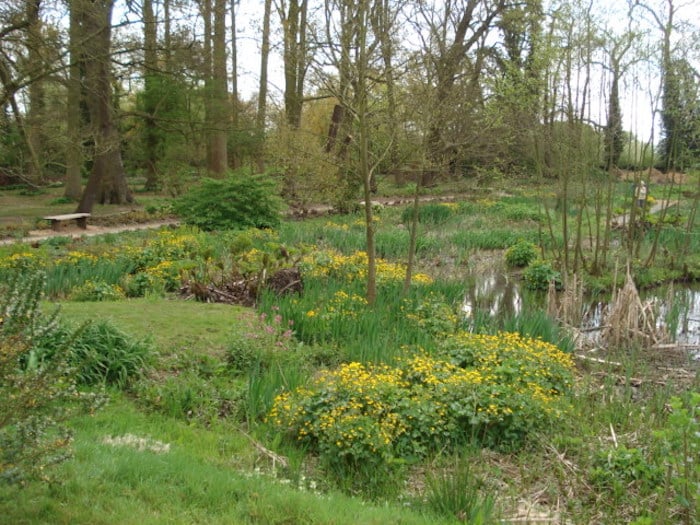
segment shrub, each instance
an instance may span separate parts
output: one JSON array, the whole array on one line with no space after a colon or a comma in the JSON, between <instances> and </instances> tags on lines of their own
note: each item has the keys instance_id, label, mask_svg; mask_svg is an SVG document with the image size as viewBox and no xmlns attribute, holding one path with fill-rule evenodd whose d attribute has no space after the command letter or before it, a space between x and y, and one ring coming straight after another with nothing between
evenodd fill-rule
<instances>
[{"instance_id":1,"label":"shrub","mask_svg":"<svg viewBox=\"0 0 700 525\"><path fill-rule=\"evenodd\" d=\"M79 392L76 387L76 379L63 352L58 352L50 361L40 360L36 343L40 338L51 339L61 327L57 314L46 316L40 311L39 304L45 283L45 275L40 272L17 275L0 288L0 482L22 483L30 479L50 480L48 467L69 458L71 433L62 423L72 415L97 408L101 401L100 396ZM57 339L62 342L65 337L61 336Z\"/></svg>"},{"instance_id":2,"label":"shrub","mask_svg":"<svg viewBox=\"0 0 700 525\"><path fill-rule=\"evenodd\" d=\"M263 313L258 318L250 320L247 332L235 332L230 339L227 351L227 363L230 369L237 373L247 373L257 367L267 368L280 360L280 356L285 357L293 353L297 344L293 336L292 321L284 322L278 313L269 318L267 314Z\"/></svg>"},{"instance_id":3,"label":"shrub","mask_svg":"<svg viewBox=\"0 0 700 525\"><path fill-rule=\"evenodd\" d=\"M668 479L681 509L680 522L685 524L696 523L700 515L700 463L698 459L700 455L700 392L691 391L682 397L674 396L668 401L671 411L665 427L654 434L667 467Z\"/></svg>"},{"instance_id":4,"label":"shrub","mask_svg":"<svg viewBox=\"0 0 700 525\"><path fill-rule=\"evenodd\" d=\"M273 182L268 175L253 175L248 172L240 171L231 174L224 179L204 179L199 187L178 198L173 204L174 211L188 224L196 226L206 231L251 228L273 228L279 225L281 201L278 196Z\"/></svg>"},{"instance_id":5,"label":"shrub","mask_svg":"<svg viewBox=\"0 0 700 525\"><path fill-rule=\"evenodd\" d=\"M523 240L519 240L517 243L508 248L505 254L505 259L508 266L513 267L526 267L537 258L537 247L531 242Z\"/></svg>"},{"instance_id":6,"label":"shrub","mask_svg":"<svg viewBox=\"0 0 700 525\"><path fill-rule=\"evenodd\" d=\"M561 276L560 272L554 270L550 262L539 260L530 264L523 272L523 277L526 287L531 290L547 290L551 282L553 281L558 290L562 285Z\"/></svg>"},{"instance_id":7,"label":"shrub","mask_svg":"<svg viewBox=\"0 0 700 525\"><path fill-rule=\"evenodd\" d=\"M125 298L125 294L120 286L98 281L87 281L72 291L70 295L70 299L76 301L115 301Z\"/></svg>"}]
</instances>

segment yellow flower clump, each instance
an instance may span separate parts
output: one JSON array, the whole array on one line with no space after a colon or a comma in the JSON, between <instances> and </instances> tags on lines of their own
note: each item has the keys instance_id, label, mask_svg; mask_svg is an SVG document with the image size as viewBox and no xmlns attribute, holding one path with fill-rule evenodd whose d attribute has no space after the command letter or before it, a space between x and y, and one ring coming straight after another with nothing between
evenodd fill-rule
<instances>
[{"instance_id":1,"label":"yellow flower clump","mask_svg":"<svg viewBox=\"0 0 700 525\"><path fill-rule=\"evenodd\" d=\"M549 424L564 414L560 396L571 384L573 363L571 357L552 344L511 333L491 335L461 333L450 337L445 351L434 355L419 352L399 359L395 365L351 363L320 373L310 385L278 396L268 417L269 422L294 440L316 448L320 453L357 462L393 457L419 456L459 441L460 437L469 434L482 438L485 445L515 444L532 430Z\"/></svg>"},{"instance_id":2,"label":"yellow flower clump","mask_svg":"<svg viewBox=\"0 0 700 525\"><path fill-rule=\"evenodd\" d=\"M347 281L361 280L367 278L368 254L364 251L357 251L350 255L344 255L334 250L327 250L305 256L302 261L308 276L317 278L332 277L340 278ZM403 264L389 262L381 258L376 258L377 279L378 283L387 282L400 282L405 278L406 268ZM413 282L417 284L432 284L432 277L421 273L413 275Z\"/></svg>"}]
</instances>

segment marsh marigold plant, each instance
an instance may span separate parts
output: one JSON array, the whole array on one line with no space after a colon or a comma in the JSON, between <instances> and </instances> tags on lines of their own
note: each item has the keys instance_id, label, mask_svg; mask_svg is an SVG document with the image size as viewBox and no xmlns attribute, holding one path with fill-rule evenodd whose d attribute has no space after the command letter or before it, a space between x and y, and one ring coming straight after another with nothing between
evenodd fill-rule
<instances>
[{"instance_id":1,"label":"marsh marigold plant","mask_svg":"<svg viewBox=\"0 0 700 525\"><path fill-rule=\"evenodd\" d=\"M446 339L437 355L417 352L402 359L395 366L351 363L319 375L310 385L278 395L267 420L280 431L302 445L311 447L327 460L348 465L365 465L421 457L432 451L473 439L491 447L516 448L533 431L547 427L563 415L565 408L562 397L572 384L572 360L552 344L511 333L488 335L459 333Z\"/></svg>"}]
</instances>

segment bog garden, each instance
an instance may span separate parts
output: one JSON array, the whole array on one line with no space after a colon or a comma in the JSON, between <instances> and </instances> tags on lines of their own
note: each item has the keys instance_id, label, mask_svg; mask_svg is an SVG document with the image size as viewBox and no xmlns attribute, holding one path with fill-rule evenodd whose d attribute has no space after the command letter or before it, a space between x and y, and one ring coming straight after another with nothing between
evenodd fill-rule
<instances>
[{"instance_id":1,"label":"bog garden","mask_svg":"<svg viewBox=\"0 0 700 525\"><path fill-rule=\"evenodd\" d=\"M684 349L658 350L645 339L624 336L594 353L581 348L576 324L561 311L575 303L574 280L557 261L563 252L560 223L548 218L541 191L513 188L507 193L430 195L430 202L374 207L376 300L367 301L368 261L365 212L280 219L278 201L235 216L215 205L200 210L182 200L160 206L157 218L178 217L182 225L149 230L73 237L57 235L39 242L13 242L0 247L2 374L2 506L7 515L33 522L130 522L146 512L154 522L329 523L516 523L572 522L694 523L698 513L698 365ZM659 236L658 250L672 255L674 242L696 242L675 222L658 223L654 217L636 239L639 258L627 258L636 290L664 281L695 280L699 262L692 247L682 261L644 266L643 258ZM464 303L480 280L474 268L484 263L519 283L523 308L499 312ZM621 250L608 256L620 265L620 271L579 272L587 297L623 288L624 229L618 231ZM408 271L411 230L416 229L414 266ZM679 308L656 313L668 325ZM678 203L678 217L683 217L693 202ZM268 198L251 190L247 202ZM630 198L622 191L621 214Z\"/></svg>"}]
</instances>

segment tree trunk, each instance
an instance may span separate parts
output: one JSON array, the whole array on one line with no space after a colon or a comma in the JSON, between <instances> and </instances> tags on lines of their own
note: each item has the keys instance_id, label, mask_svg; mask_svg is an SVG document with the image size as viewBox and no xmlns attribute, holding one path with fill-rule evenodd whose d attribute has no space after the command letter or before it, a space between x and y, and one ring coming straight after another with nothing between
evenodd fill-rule
<instances>
[{"instance_id":1,"label":"tree trunk","mask_svg":"<svg viewBox=\"0 0 700 525\"><path fill-rule=\"evenodd\" d=\"M264 7L262 34L260 74L260 80L258 96L256 123L259 132L263 133L265 128L266 114L268 63L270 48L270 21L272 0L265 0Z\"/></svg>"},{"instance_id":2,"label":"tree trunk","mask_svg":"<svg viewBox=\"0 0 700 525\"><path fill-rule=\"evenodd\" d=\"M229 123L229 109L227 83L226 58L226 28L225 24L226 6L226 0L215 0L213 12L209 9L210 33L205 36L205 40L211 41L210 50L211 64L209 68L211 75L208 92L208 112L207 116L208 134L209 139L207 168L210 173L217 176L223 176L228 168L227 142ZM211 9L211 0L207 0L207 6Z\"/></svg>"},{"instance_id":3,"label":"tree trunk","mask_svg":"<svg viewBox=\"0 0 700 525\"><path fill-rule=\"evenodd\" d=\"M80 64L82 59L80 49L80 17L77 9L71 7L70 14L69 43L70 57L69 75L67 89L66 125L67 131L66 167L64 197L77 201L81 197L82 143L82 122L80 106L81 102L81 81Z\"/></svg>"},{"instance_id":4,"label":"tree trunk","mask_svg":"<svg viewBox=\"0 0 700 525\"><path fill-rule=\"evenodd\" d=\"M290 0L287 12L281 7L279 11L283 29L284 41L284 66L285 88L284 97L286 122L295 130L300 126L303 101L303 86L306 67L306 32L307 0Z\"/></svg>"},{"instance_id":5,"label":"tree trunk","mask_svg":"<svg viewBox=\"0 0 700 525\"><path fill-rule=\"evenodd\" d=\"M158 186L158 141L156 121L158 80L157 75L157 24L153 9L152 0L142 0L142 11L144 31L144 59L143 66L145 102L144 109L146 115L144 124L146 168L145 190L155 190Z\"/></svg>"},{"instance_id":6,"label":"tree trunk","mask_svg":"<svg viewBox=\"0 0 700 525\"><path fill-rule=\"evenodd\" d=\"M28 90L29 98L29 109L27 115L27 126L26 130L28 146L31 153L31 162L29 168L29 179L36 184L44 182L44 143L43 126L45 101L44 84L42 78L36 78L29 86ZM40 10L41 0L26 0L26 15L29 23L27 41L29 67L33 72L31 76L38 77L38 73L43 70L42 58L40 50L42 44Z\"/></svg>"},{"instance_id":7,"label":"tree trunk","mask_svg":"<svg viewBox=\"0 0 700 525\"><path fill-rule=\"evenodd\" d=\"M230 0L231 20L231 27L230 31L231 37L231 65L232 69L231 80L231 129L237 131L239 127L239 103L237 69L237 46L236 23L236 11L239 0ZM231 153L231 158L230 162L233 169L239 168L242 162L240 154L235 146Z\"/></svg>"},{"instance_id":8,"label":"tree trunk","mask_svg":"<svg viewBox=\"0 0 700 525\"><path fill-rule=\"evenodd\" d=\"M270 23L272 0L264 0L264 9L262 33L260 72L260 77L257 106L256 123L257 133L263 138L265 133L266 125L266 115L268 84L268 63L270 48ZM256 150L256 162L258 171L262 173L265 169L264 154L261 140L260 146Z\"/></svg>"},{"instance_id":9,"label":"tree trunk","mask_svg":"<svg viewBox=\"0 0 700 525\"><path fill-rule=\"evenodd\" d=\"M114 107L112 93L110 62L111 20L113 0L74 0L72 8L78 7L81 17L81 37L85 60L84 64L85 78L86 100L90 116L90 122L95 146L93 168L77 209L78 212L91 212L95 203L108 204L121 204L133 202L132 195L127 185L121 154L119 133L114 120Z\"/></svg>"}]
</instances>

